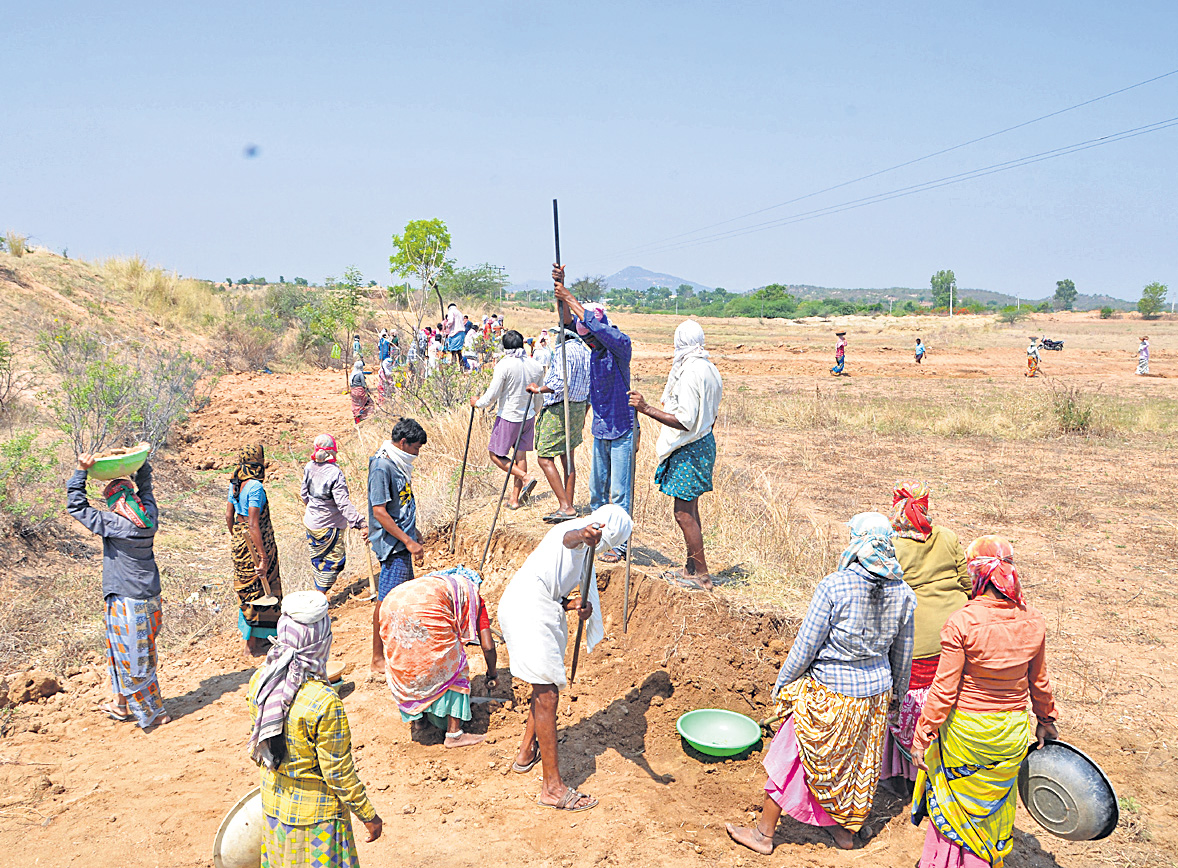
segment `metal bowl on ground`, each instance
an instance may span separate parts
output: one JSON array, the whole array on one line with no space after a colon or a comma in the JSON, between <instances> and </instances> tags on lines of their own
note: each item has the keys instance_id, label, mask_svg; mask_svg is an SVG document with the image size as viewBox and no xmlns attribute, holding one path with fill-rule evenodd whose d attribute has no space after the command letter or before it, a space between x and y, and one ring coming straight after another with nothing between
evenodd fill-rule
<instances>
[{"instance_id":1,"label":"metal bowl on ground","mask_svg":"<svg viewBox=\"0 0 1178 868\"><path fill-rule=\"evenodd\" d=\"M1039 824L1050 833L1065 839L1078 841L1097 840L1107 837L1115 828L1119 819L1118 799L1111 783L1097 763L1077 748L1062 741L1049 741L1041 749L1032 746L1020 767L1018 778L1018 790L1024 805Z\"/></svg>"},{"instance_id":2,"label":"metal bowl on ground","mask_svg":"<svg viewBox=\"0 0 1178 868\"><path fill-rule=\"evenodd\" d=\"M745 715L721 709L699 709L684 714L677 720L676 727L683 739L696 750L710 756L724 757L737 755L747 750L761 740L761 729L758 723Z\"/></svg>"},{"instance_id":3,"label":"metal bowl on ground","mask_svg":"<svg viewBox=\"0 0 1178 868\"><path fill-rule=\"evenodd\" d=\"M146 461L151 451L151 445L144 441L131 448L106 452L96 456L94 466L87 472L90 477L102 480L111 480L123 477L129 477L139 470Z\"/></svg>"},{"instance_id":4,"label":"metal bowl on ground","mask_svg":"<svg viewBox=\"0 0 1178 868\"><path fill-rule=\"evenodd\" d=\"M256 787L234 805L222 822L214 841L213 860L215 868L258 868L261 864L261 852L264 818L260 787Z\"/></svg>"}]
</instances>

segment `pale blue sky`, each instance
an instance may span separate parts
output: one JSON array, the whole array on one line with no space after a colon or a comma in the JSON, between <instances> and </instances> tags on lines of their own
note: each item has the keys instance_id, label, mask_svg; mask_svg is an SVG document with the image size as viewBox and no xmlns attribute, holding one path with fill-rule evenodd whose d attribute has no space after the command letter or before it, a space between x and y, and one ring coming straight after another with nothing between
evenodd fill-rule
<instances>
[{"instance_id":1,"label":"pale blue sky","mask_svg":"<svg viewBox=\"0 0 1178 868\"><path fill-rule=\"evenodd\" d=\"M1177 69L1178 4L1171 2L908 3L234 3L37 3L6 13L0 33L0 229L18 229L46 246L85 258L140 253L151 261L205 278L339 275L349 263L385 283L391 235L413 218L440 217L450 225L459 262L501 264L515 280L544 277L552 255L551 198L561 199L562 249L571 271L608 274L630 263L737 290L776 281L841 286L923 286L937 268L954 268L960 285L1045 297L1066 276L1082 291L1134 298L1149 280L1178 284L1178 245L1175 241L1177 127L978 180L716 243L656 250L634 248L800 196ZM1082 109L765 215L762 220L871 195L1178 116L1178 74ZM249 142L261 148L255 160L242 157Z\"/></svg>"}]
</instances>

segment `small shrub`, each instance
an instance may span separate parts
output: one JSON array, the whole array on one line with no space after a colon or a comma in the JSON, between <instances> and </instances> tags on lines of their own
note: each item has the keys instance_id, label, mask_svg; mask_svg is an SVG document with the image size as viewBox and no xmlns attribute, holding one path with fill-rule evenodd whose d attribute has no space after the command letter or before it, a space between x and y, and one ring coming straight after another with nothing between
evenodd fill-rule
<instances>
[{"instance_id":1,"label":"small shrub","mask_svg":"<svg viewBox=\"0 0 1178 868\"><path fill-rule=\"evenodd\" d=\"M17 257L22 257L27 251L27 238L10 230L5 237L5 243L9 253Z\"/></svg>"},{"instance_id":2,"label":"small shrub","mask_svg":"<svg viewBox=\"0 0 1178 868\"><path fill-rule=\"evenodd\" d=\"M1101 319L1108 319L1112 318L1114 312L1112 307L1108 306L1104 306L1100 309L1099 314Z\"/></svg>"},{"instance_id":3,"label":"small shrub","mask_svg":"<svg viewBox=\"0 0 1178 868\"><path fill-rule=\"evenodd\" d=\"M33 535L47 527L55 517L58 505L56 495L45 486L45 481L57 477L57 462L53 455L53 448L45 449L37 447L35 432L29 431L0 442L0 492L4 493L0 501L0 511L5 521L7 531L23 536Z\"/></svg>"},{"instance_id":4,"label":"small shrub","mask_svg":"<svg viewBox=\"0 0 1178 868\"><path fill-rule=\"evenodd\" d=\"M1052 383L1050 387L1050 396L1051 408L1059 433L1087 436L1107 433L1108 426L1102 420L1095 402L1078 387L1071 385Z\"/></svg>"}]
</instances>

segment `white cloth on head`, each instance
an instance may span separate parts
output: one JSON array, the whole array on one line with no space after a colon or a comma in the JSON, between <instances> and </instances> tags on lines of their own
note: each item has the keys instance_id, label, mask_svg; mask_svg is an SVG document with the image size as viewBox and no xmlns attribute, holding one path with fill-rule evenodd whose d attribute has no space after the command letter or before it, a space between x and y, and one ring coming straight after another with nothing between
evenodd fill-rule
<instances>
[{"instance_id":1,"label":"white cloth on head","mask_svg":"<svg viewBox=\"0 0 1178 868\"><path fill-rule=\"evenodd\" d=\"M314 590L304 590L286 594L283 598L281 606L281 612L299 623L306 625L313 624L325 617L328 611L328 598L321 592Z\"/></svg>"},{"instance_id":2,"label":"white cloth on head","mask_svg":"<svg viewBox=\"0 0 1178 868\"><path fill-rule=\"evenodd\" d=\"M564 660L569 634L567 617L560 600L579 588L590 557L588 547L583 544L571 550L564 546L564 534L598 523L604 525L598 551L606 551L624 543L630 538L632 520L621 506L610 504L600 508L587 517L558 525L550 530L514 576L502 596L498 608L498 618L508 650L511 674L532 684L552 684L562 688L567 683ZM585 625L586 645L588 652L605 636L595 574L593 570L589 580L588 601L594 610Z\"/></svg>"},{"instance_id":3,"label":"white cloth on head","mask_svg":"<svg viewBox=\"0 0 1178 868\"><path fill-rule=\"evenodd\" d=\"M682 430L663 425L656 446L656 457L660 463L676 450L705 437L711 432L717 417L722 396L722 379L704 347L704 333L701 326L693 320L685 320L675 331L675 355L662 398L663 408L674 416L687 430Z\"/></svg>"}]
</instances>

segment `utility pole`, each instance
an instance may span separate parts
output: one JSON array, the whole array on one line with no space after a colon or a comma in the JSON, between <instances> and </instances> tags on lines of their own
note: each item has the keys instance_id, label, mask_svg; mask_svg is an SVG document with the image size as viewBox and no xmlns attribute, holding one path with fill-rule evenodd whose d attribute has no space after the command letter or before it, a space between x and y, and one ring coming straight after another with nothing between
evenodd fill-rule
<instances>
[{"instance_id":1,"label":"utility pole","mask_svg":"<svg viewBox=\"0 0 1178 868\"><path fill-rule=\"evenodd\" d=\"M949 317L952 318L953 316L953 295L954 283L950 283L950 288L949 311Z\"/></svg>"}]
</instances>

